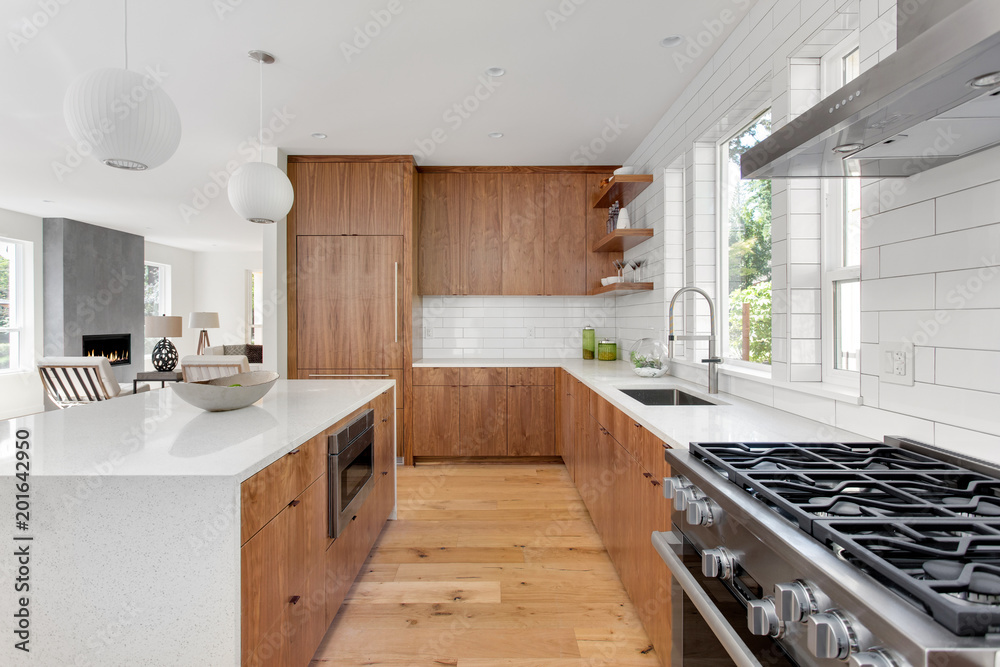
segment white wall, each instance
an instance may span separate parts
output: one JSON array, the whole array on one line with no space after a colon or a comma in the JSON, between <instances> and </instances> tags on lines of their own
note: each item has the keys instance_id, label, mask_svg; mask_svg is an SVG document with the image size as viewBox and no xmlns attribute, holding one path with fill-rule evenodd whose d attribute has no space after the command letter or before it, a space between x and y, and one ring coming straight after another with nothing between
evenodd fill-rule
<instances>
[{"instance_id":1,"label":"white wall","mask_svg":"<svg viewBox=\"0 0 1000 667\"><path fill-rule=\"evenodd\" d=\"M42 282L43 278L42 255L42 219L0 208L0 236L30 244L30 252L25 252L30 279L27 284L25 298L28 309L25 314L26 340L33 348L28 358L37 359L44 355L43 342ZM24 372L0 374L0 420L43 411L44 390L36 370L33 366Z\"/></svg>"},{"instance_id":2,"label":"white wall","mask_svg":"<svg viewBox=\"0 0 1000 667\"><path fill-rule=\"evenodd\" d=\"M817 291L812 283L798 281L790 265L814 261L816 242L808 244L809 258L797 255L804 217L815 217L815 211L800 210L791 191L815 185L777 180L773 183L774 378L770 380L735 374L722 376L720 389L874 438L898 434L1000 463L1000 420L995 415L1000 399L1000 181L1000 148L904 180L887 179L864 186L862 297L863 348L860 399L846 395L839 398L812 380L817 375L813 359L796 359L791 321L798 291ZM710 230L696 224L698 216L715 208L698 184L713 177L697 171L696 144L725 130L735 131L738 112L753 105L754 91L764 85L778 127L811 101L791 87L790 63L805 43L850 3L845 0L758 0L747 16L627 161L657 180L628 207L634 226L655 228L657 236L629 252L626 257L645 256L657 269L656 294L620 297L616 306L619 336L628 339L665 314L664 304L679 286L712 281L713 266L701 266L715 254ZM866 70L895 50L895 3L885 0L859 0L862 68ZM880 382L877 376L878 343L904 340L916 343L916 385L910 388ZM703 365L675 365L675 374L705 384L707 373ZM678 199L676 169L684 170L685 197ZM687 223L677 229L678 203L685 202Z\"/></svg>"},{"instance_id":3,"label":"white wall","mask_svg":"<svg viewBox=\"0 0 1000 667\"><path fill-rule=\"evenodd\" d=\"M198 333L193 333L186 328L188 314L197 308L195 298L195 257L199 253L146 241L145 246L145 261L170 265L171 286L170 303L168 315L180 316L184 317L184 329L182 337L170 339L177 349L180 357L196 353ZM151 363L147 362L146 370L153 370Z\"/></svg>"},{"instance_id":4,"label":"white wall","mask_svg":"<svg viewBox=\"0 0 1000 667\"><path fill-rule=\"evenodd\" d=\"M416 324L414 336L422 336L428 328L432 337L423 337L423 359L465 358L470 359L531 358L579 358L582 353L582 327L594 326L598 337L615 335L615 297L497 296L492 297L464 296L424 296L422 300L423 321Z\"/></svg>"},{"instance_id":5,"label":"white wall","mask_svg":"<svg viewBox=\"0 0 1000 667\"><path fill-rule=\"evenodd\" d=\"M195 252L195 310L219 312L220 329L208 331L211 345L246 344L249 328L247 305L248 284L247 271L260 271L264 268L262 252ZM196 344L199 330L185 330L186 337L189 333Z\"/></svg>"}]
</instances>

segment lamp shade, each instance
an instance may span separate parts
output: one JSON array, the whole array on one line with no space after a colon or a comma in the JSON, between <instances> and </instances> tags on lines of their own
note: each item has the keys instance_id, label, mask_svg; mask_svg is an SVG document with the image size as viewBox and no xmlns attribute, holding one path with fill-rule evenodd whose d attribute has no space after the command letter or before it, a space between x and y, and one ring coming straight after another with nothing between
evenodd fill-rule
<instances>
[{"instance_id":1,"label":"lamp shade","mask_svg":"<svg viewBox=\"0 0 1000 667\"><path fill-rule=\"evenodd\" d=\"M243 165L233 173L228 184L228 194L230 202L235 211L245 219L257 223L273 223L287 215L294 200L293 188L286 174L274 165L258 162L251 162Z\"/></svg>"},{"instance_id":2,"label":"lamp shade","mask_svg":"<svg viewBox=\"0 0 1000 667\"><path fill-rule=\"evenodd\" d=\"M129 170L142 170L154 168L166 162L178 148L181 136L181 121L177 109L156 78L124 69L102 68L83 74L71 83L64 98L64 115L69 131L78 144L77 150L85 155L84 146L97 159L109 166Z\"/></svg>"},{"instance_id":3,"label":"lamp shade","mask_svg":"<svg viewBox=\"0 0 1000 667\"><path fill-rule=\"evenodd\" d=\"M193 312L189 314L188 328L199 329L219 328L219 317L217 312Z\"/></svg>"},{"instance_id":4,"label":"lamp shade","mask_svg":"<svg viewBox=\"0 0 1000 667\"><path fill-rule=\"evenodd\" d=\"M145 337L150 338L177 337L181 337L183 320L182 316L145 316Z\"/></svg>"}]
</instances>

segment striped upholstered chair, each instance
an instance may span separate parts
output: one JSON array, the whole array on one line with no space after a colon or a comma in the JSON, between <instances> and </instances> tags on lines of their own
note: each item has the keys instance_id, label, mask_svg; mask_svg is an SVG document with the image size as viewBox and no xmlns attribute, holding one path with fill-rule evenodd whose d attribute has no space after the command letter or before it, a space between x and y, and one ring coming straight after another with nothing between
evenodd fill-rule
<instances>
[{"instance_id":1,"label":"striped upholstered chair","mask_svg":"<svg viewBox=\"0 0 1000 667\"><path fill-rule=\"evenodd\" d=\"M73 406L99 402L133 393L131 388L122 388L115 378L108 359L104 357L45 357L38 362L38 369L47 394L52 403L61 409ZM149 387L145 385L139 388L138 392L148 391Z\"/></svg>"}]
</instances>

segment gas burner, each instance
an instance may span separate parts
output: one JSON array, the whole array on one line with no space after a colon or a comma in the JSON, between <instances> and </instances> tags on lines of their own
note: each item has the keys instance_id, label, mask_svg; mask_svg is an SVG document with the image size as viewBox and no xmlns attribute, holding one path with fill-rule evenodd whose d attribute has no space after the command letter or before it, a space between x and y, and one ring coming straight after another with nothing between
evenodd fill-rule
<instances>
[{"instance_id":1,"label":"gas burner","mask_svg":"<svg viewBox=\"0 0 1000 667\"><path fill-rule=\"evenodd\" d=\"M988 572L977 570L975 565L970 563L940 560L934 560L923 563L923 570L931 581L943 581L956 582L956 586L960 586L962 590L944 591L948 595L974 604L987 605L1000 605L1000 575Z\"/></svg>"}]
</instances>

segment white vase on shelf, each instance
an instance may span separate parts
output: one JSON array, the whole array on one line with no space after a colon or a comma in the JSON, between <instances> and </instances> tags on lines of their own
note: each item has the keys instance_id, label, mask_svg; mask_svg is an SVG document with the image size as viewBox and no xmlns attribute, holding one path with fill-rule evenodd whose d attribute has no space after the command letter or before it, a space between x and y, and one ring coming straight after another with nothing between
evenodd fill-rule
<instances>
[{"instance_id":1,"label":"white vase on shelf","mask_svg":"<svg viewBox=\"0 0 1000 667\"><path fill-rule=\"evenodd\" d=\"M621 208L617 221L616 229L630 229L630 221L628 212L626 208Z\"/></svg>"}]
</instances>

